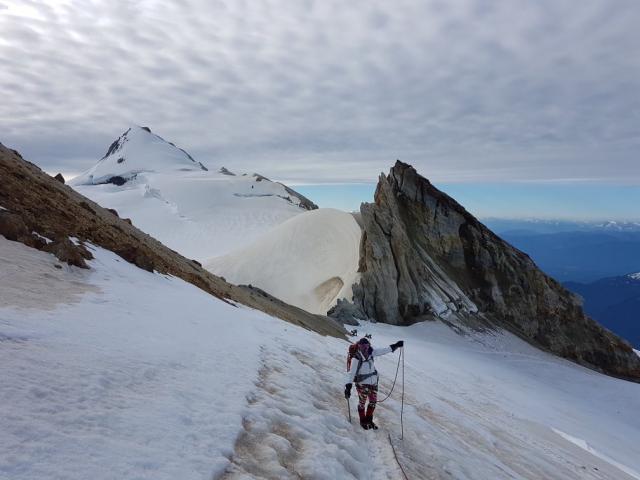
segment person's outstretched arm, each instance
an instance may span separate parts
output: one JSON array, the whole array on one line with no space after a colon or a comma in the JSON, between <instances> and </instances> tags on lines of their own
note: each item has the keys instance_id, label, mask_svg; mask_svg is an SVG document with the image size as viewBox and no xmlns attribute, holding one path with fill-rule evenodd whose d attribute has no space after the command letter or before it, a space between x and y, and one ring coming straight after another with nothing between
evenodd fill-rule
<instances>
[{"instance_id":1,"label":"person's outstretched arm","mask_svg":"<svg viewBox=\"0 0 640 480\"><path fill-rule=\"evenodd\" d=\"M403 346L403 341L401 340L387 347L378 348L374 348L372 354L372 356L379 356L393 352L398 348Z\"/></svg>"}]
</instances>

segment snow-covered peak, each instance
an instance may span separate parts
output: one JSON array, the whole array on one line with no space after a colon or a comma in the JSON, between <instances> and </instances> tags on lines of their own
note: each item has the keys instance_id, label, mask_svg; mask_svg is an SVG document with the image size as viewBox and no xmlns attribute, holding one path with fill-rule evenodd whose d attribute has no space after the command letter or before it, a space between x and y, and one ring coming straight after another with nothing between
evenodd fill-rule
<instances>
[{"instance_id":1,"label":"snow-covered peak","mask_svg":"<svg viewBox=\"0 0 640 480\"><path fill-rule=\"evenodd\" d=\"M97 164L71 181L72 185L100 184L107 183L122 184L133 178L140 173L147 172L165 173L179 171L206 171L207 169L202 163L198 162L184 150L167 141L155 134L147 127L133 126L126 131L111 144L103 158L99 160Z\"/></svg>"},{"instance_id":2,"label":"snow-covered peak","mask_svg":"<svg viewBox=\"0 0 640 480\"><path fill-rule=\"evenodd\" d=\"M636 272L638 273L634 273L627 275L627 277L633 280L637 280L640 281L640 272Z\"/></svg>"},{"instance_id":3,"label":"snow-covered peak","mask_svg":"<svg viewBox=\"0 0 640 480\"><path fill-rule=\"evenodd\" d=\"M183 255L200 260L222 255L251 242L259 235L297 214L318 208L313 202L287 186L258 174L237 174L224 167L209 170L195 160L184 150L154 134L147 127L131 127L109 146L104 156L89 170L69 182L77 191L107 208L114 209L124 218L130 218L135 225Z\"/></svg>"}]
</instances>

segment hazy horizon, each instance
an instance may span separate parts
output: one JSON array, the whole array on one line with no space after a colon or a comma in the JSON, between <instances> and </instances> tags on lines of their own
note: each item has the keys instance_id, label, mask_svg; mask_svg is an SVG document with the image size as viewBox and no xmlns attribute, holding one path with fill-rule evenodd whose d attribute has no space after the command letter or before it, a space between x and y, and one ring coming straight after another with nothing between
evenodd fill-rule
<instances>
[{"instance_id":1,"label":"hazy horizon","mask_svg":"<svg viewBox=\"0 0 640 480\"><path fill-rule=\"evenodd\" d=\"M640 188L635 187L570 185L512 184L473 184L469 183L449 184L433 183L437 188L448 194L475 216L482 219L527 220L594 222L616 221L621 222L640 222L640 214L637 207L640 203ZM336 208L348 211L357 211L361 202L372 202L376 183L368 184L332 184L296 185L292 187L322 207ZM594 196L598 197L597 206L587 200ZM619 206L622 199L627 203L624 207Z\"/></svg>"},{"instance_id":2,"label":"hazy horizon","mask_svg":"<svg viewBox=\"0 0 640 480\"><path fill-rule=\"evenodd\" d=\"M640 187L627 185L601 184L590 182L533 181L507 182L432 182L435 186L452 197L479 219L527 220L593 222L617 221L622 222L640 222L640 213L636 206L640 204ZM236 171L237 175L258 173L273 180L282 182L306 196L321 207L334 208L346 211L358 211L361 202L372 202L378 175L388 173L388 169L380 172L369 182L314 182L274 177L271 172L254 168L247 171ZM51 170L44 170L52 176L61 172L67 181L82 173ZM209 162L202 162L213 171L227 165L214 166ZM98 160L87 161L87 169L93 166ZM419 174L431 180L426 172L418 170Z\"/></svg>"}]
</instances>

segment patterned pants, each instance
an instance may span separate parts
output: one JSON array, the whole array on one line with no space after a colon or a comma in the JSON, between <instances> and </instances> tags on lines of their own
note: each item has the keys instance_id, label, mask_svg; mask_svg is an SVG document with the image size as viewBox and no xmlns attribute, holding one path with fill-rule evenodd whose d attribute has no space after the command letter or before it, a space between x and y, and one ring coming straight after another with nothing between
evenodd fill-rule
<instances>
[{"instance_id":1,"label":"patterned pants","mask_svg":"<svg viewBox=\"0 0 640 480\"><path fill-rule=\"evenodd\" d=\"M366 418L371 419L376 406L378 386L376 385L360 384L356 384L356 388L359 400L358 407L358 411L361 422ZM365 413L365 405L368 399L369 402Z\"/></svg>"}]
</instances>

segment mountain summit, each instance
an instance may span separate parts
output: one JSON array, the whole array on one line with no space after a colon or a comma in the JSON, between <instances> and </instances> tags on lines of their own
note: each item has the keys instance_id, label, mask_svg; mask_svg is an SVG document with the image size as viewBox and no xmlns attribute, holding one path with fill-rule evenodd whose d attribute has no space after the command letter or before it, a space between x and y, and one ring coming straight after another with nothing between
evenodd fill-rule
<instances>
[{"instance_id":1,"label":"mountain summit","mask_svg":"<svg viewBox=\"0 0 640 480\"><path fill-rule=\"evenodd\" d=\"M132 220L134 224L180 253L201 261L223 254L250 242L270 228L298 214L318 208L313 202L287 186L258 174L237 175L224 167L210 170L181 148L153 133L146 127L131 127L109 146L105 155L89 170L69 182L78 192Z\"/></svg>"},{"instance_id":2,"label":"mountain summit","mask_svg":"<svg viewBox=\"0 0 640 480\"><path fill-rule=\"evenodd\" d=\"M503 241L475 218L453 199L437 189L411 166L398 161L387 176L381 174L375 194L375 202L361 205L363 232L360 249L359 271L362 279L354 288L354 306L363 317L397 325L405 325L427 319L440 319L446 323L476 327L503 327L532 343L563 357L616 376L640 380L640 359L628 344L585 315L577 298L556 281L542 272L527 255ZM334 314L341 314L338 307Z\"/></svg>"},{"instance_id":3,"label":"mountain summit","mask_svg":"<svg viewBox=\"0 0 640 480\"><path fill-rule=\"evenodd\" d=\"M151 132L148 127L132 126L111 144L106 153L96 165L74 179L71 183L76 185L112 183L120 186L143 172L204 171L208 170L202 163L198 162L188 153L174 144Z\"/></svg>"}]
</instances>

